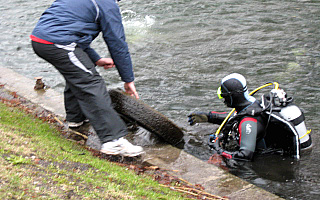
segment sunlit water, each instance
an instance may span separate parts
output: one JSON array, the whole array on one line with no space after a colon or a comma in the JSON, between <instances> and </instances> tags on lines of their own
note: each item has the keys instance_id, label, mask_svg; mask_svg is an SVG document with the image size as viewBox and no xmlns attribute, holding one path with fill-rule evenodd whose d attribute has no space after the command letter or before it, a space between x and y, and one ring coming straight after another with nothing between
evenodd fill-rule
<instances>
[{"instance_id":1,"label":"sunlit water","mask_svg":"<svg viewBox=\"0 0 320 200\"><path fill-rule=\"evenodd\" d=\"M187 129L185 150L190 153L204 160L208 159L210 155L206 143L208 135L218 127L208 125L188 127L186 116L192 111L229 111L216 96L215 92L222 77L233 72L242 73L247 79L249 89L253 89L269 81L277 81L305 112L308 127L312 128L314 147L311 153L302 155L300 162L278 156L259 158L231 172L242 178L267 190L287 199L317 199L320 194L320 176L318 172L320 163L319 132L320 102L319 104L320 79L320 2L303 0L257 0L253 1L237 0L211 0L207 1L193 0L159 0L155 1L147 0L143 1L123 0L120 4L123 15L125 30L134 65L137 89L143 101L167 116L179 125ZM55 69L37 57L32 51L28 37L41 14L52 1L45 0L41 1L0 0L0 64L31 78L42 75L46 83L56 90L63 92L64 80ZM99 70L106 81L108 88L122 87L117 71L113 69L107 71ZM107 49L102 39L100 38L91 45L102 55L108 55Z\"/></svg>"}]
</instances>

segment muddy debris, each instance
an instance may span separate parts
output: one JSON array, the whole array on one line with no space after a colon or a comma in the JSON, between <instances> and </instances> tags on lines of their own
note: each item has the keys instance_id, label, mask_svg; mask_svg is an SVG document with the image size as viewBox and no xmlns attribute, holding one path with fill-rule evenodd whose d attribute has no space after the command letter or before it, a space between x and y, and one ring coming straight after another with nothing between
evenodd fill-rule
<instances>
[{"instance_id":1,"label":"muddy debris","mask_svg":"<svg viewBox=\"0 0 320 200\"><path fill-rule=\"evenodd\" d=\"M34 88L36 90L46 89L45 88L46 86L42 79L42 77L35 77L36 81Z\"/></svg>"}]
</instances>

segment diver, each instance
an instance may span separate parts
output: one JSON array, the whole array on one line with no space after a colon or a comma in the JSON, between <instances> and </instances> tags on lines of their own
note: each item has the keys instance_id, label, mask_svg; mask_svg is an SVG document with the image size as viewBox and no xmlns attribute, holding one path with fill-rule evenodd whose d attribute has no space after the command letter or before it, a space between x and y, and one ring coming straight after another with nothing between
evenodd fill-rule
<instances>
[{"instance_id":1,"label":"diver","mask_svg":"<svg viewBox=\"0 0 320 200\"><path fill-rule=\"evenodd\" d=\"M262 154L279 152L282 154L287 154L299 159L301 150L312 148L312 143L310 134L311 130L307 131L304 119L304 115L300 108L292 103L293 97L288 98L286 94L283 90L278 88L279 84L275 82L273 83L268 83L249 94L245 78L241 74L233 73L222 79L221 84L217 92L220 99L224 99L226 106L234 109L230 113L210 112L194 112L188 115L188 122L192 125L199 123L207 122L221 125L215 134L210 135L208 144L212 150L214 150L223 157L227 159L238 160L252 160L255 154ZM271 90L269 94L261 96L261 100L257 100L255 97L251 96L260 89L270 85L275 85L275 88Z\"/></svg>"}]
</instances>

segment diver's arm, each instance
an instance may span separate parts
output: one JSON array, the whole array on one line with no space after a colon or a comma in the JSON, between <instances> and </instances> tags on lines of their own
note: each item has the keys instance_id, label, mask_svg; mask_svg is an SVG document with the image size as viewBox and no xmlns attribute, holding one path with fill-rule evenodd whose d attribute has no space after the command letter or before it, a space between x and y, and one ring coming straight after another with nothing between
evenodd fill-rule
<instances>
[{"instance_id":1,"label":"diver's arm","mask_svg":"<svg viewBox=\"0 0 320 200\"><path fill-rule=\"evenodd\" d=\"M188 123L189 121L190 125L195 125L193 124L207 122L217 124L221 124L227 115L227 113L225 112L218 112L212 111L208 113L206 112L194 112L188 115Z\"/></svg>"},{"instance_id":2,"label":"diver's arm","mask_svg":"<svg viewBox=\"0 0 320 200\"><path fill-rule=\"evenodd\" d=\"M227 116L229 114L226 112L219 112L211 111L210 113L209 111L208 118L208 122L216 124L221 124Z\"/></svg>"},{"instance_id":3,"label":"diver's arm","mask_svg":"<svg viewBox=\"0 0 320 200\"><path fill-rule=\"evenodd\" d=\"M217 153L228 159L243 160L252 160L256 145L256 142L258 130L258 122L256 118L250 117L245 117L240 121L238 129L239 130L240 140L240 149L237 151L232 151L234 152L227 151L220 147L219 143L220 141L218 140L209 145L213 148L213 149L217 151Z\"/></svg>"},{"instance_id":4,"label":"diver's arm","mask_svg":"<svg viewBox=\"0 0 320 200\"><path fill-rule=\"evenodd\" d=\"M220 153L222 156L228 159L241 160L248 160L248 161L252 160L254 152L249 150L244 149L240 150L242 149L238 150L240 151L230 152L224 150L221 152Z\"/></svg>"}]
</instances>

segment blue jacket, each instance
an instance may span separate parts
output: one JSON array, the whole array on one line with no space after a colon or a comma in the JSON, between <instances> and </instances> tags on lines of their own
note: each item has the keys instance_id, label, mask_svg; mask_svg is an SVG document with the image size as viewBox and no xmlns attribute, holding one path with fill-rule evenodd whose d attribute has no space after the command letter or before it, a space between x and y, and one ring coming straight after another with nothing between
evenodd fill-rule
<instances>
[{"instance_id":1,"label":"blue jacket","mask_svg":"<svg viewBox=\"0 0 320 200\"><path fill-rule=\"evenodd\" d=\"M56 44L66 45L74 42L86 52L94 63L101 58L90 46L91 42L102 32L104 40L107 45L112 58L118 70L121 77L124 82L132 82L134 78L131 59L127 44L125 40L125 35L120 10L118 4L113 0L56 0L42 15L40 19L32 33L34 36Z\"/></svg>"}]
</instances>

